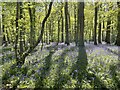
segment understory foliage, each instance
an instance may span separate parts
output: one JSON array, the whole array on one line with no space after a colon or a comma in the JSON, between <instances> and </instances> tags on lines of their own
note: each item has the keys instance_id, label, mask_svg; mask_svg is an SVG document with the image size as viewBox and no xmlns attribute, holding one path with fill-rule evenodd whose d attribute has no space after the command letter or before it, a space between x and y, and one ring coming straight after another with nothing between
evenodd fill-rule
<instances>
[{"instance_id":1,"label":"understory foliage","mask_svg":"<svg viewBox=\"0 0 120 90\"><path fill-rule=\"evenodd\" d=\"M96 88L103 89L119 89L120 87L120 70L119 65L118 56L113 53L119 47L110 46L110 48L115 49L112 53L112 49L111 51L107 50L107 49L106 45L100 46L95 46L91 44L86 44L85 47L86 50L83 49L82 54L83 52L85 53L86 51L87 58L86 60L84 56L80 56L79 49L74 45L70 45L68 48L65 44L60 44L57 46L52 43L52 44L44 46L42 51L41 53L40 46L35 47L37 51L36 51L32 53L26 58L25 63L21 68L15 64L15 60L14 57L10 57L14 59L10 60L9 57L12 53L8 53L8 55L4 57L4 62L2 65L2 84L5 89L6 87L13 88L14 87L19 88L73 88L92 89L98 89Z\"/></svg>"}]
</instances>

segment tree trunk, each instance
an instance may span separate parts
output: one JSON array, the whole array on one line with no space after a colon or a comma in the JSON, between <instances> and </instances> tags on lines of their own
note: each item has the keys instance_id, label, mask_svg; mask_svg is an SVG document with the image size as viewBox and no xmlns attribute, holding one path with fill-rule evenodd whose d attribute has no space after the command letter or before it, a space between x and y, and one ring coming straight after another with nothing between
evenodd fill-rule
<instances>
[{"instance_id":1,"label":"tree trunk","mask_svg":"<svg viewBox=\"0 0 120 90\"><path fill-rule=\"evenodd\" d=\"M27 27L23 26L23 43L24 51L25 51L27 47L26 44L26 39L25 36L26 38L25 32L26 28ZM23 25L25 25L25 18L24 16L23 18L24 22ZM25 16L25 12L24 15Z\"/></svg>"},{"instance_id":2,"label":"tree trunk","mask_svg":"<svg viewBox=\"0 0 120 90\"><path fill-rule=\"evenodd\" d=\"M79 22L80 26L79 24L80 28L79 27L80 31L79 42L79 46L84 46L84 2L79 2L78 5L78 17L81 17L79 18L78 18Z\"/></svg>"},{"instance_id":3,"label":"tree trunk","mask_svg":"<svg viewBox=\"0 0 120 90\"><path fill-rule=\"evenodd\" d=\"M101 44L102 43L101 40L101 21L99 21L99 26L98 37L98 43Z\"/></svg>"},{"instance_id":4,"label":"tree trunk","mask_svg":"<svg viewBox=\"0 0 120 90\"><path fill-rule=\"evenodd\" d=\"M107 27L106 36L106 40L105 40L107 44L110 44L110 28L111 20L109 18L107 22Z\"/></svg>"},{"instance_id":5,"label":"tree trunk","mask_svg":"<svg viewBox=\"0 0 120 90\"><path fill-rule=\"evenodd\" d=\"M7 44L10 44L10 41L8 29L6 29L7 39Z\"/></svg>"},{"instance_id":6,"label":"tree trunk","mask_svg":"<svg viewBox=\"0 0 120 90\"><path fill-rule=\"evenodd\" d=\"M5 33L4 24L2 26L3 35L2 46L4 43L6 47L7 46L7 42L5 37ZM3 16L2 17L3 19ZM3 20L2 19L2 21L3 21Z\"/></svg>"},{"instance_id":7,"label":"tree trunk","mask_svg":"<svg viewBox=\"0 0 120 90\"><path fill-rule=\"evenodd\" d=\"M117 28L118 32L116 40L115 45L120 46L120 10L118 11L117 24ZM120 2L117 2L118 8L119 10L120 8Z\"/></svg>"},{"instance_id":8,"label":"tree trunk","mask_svg":"<svg viewBox=\"0 0 120 90\"><path fill-rule=\"evenodd\" d=\"M52 36L51 33L52 31L51 22L52 24L51 19L50 17L49 24L49 44L50 44Z\"/></svg>"},{"instance_id":9,"label":"tree trunk","mask_svg":"<svg viewBox=\"0 0 120 90\"><path fill-rule=\"evenodd\" d=\"M61 8L61 21L62 19L61 26L61 42L64 42L64 23L63 12Z\"/></svg>"},{"instance_id":10,"label":"tree trunk","mask_svg":"<svg viewBox=\"0 0 120 90\"><path fill-rule=\"evenodd\" d=\"M22 59L23 49L23 23L22 21L22 26L20 26L20 60L22 63ZM19 2L20 6L20 19L24 18L23 17L22 12L23 14L22 7L22 2Z\"/></svg>"},{"instance_id":11,"label":"tree trunk","mask_svg":"<svg viewBox=\"0 0 120 90\"><path fill-rule=\"evenodd\" d=\"M19 61L18 54L18 48L17 50L18 46L18 25L19 13L19 2L17 2L16 11L16 32L15 45L15 56L17 64L18 66L19 62L18 59Z\"/></svg>"},{"instance_id":12,"label":"tree trunk","mask_svg":"<svg viewBox=\"0 0 120 90\"><path fill-rule=\"evenodd\" d=\"M3 35L2 46L4 43L4 46L7 46L7 42L5 32L6 34L5 30L4 19L4 13L2 13L2 26ZM4 11L4 7L2 7L2 12Z\"/></svg>"},{"instance_id":13,"label":"tree trunk","mask_svg":"<svg viewBox=\"0 0 120 90\"><path fill-rule=\"evenodd\" d=\"M34 23L35 23L34 20L34 15L32 14L35 14L31 12L33 12L33 8L30 7L32 5L29 5L29 9L30 22L30 48L32 48L34 44L35 38ZM30 3L29 2L29 4L30 4Z\"/></svg>"},{"instance_id":14,"label":"tree trunk","mask_svg":"<svg viewBox=\"0 0 120 90\"><path fill-rule=\"evenodd\" d=\"M50 2L48 12L44 19L43 19L42 23L41 32L36 43L34 45L32 49L30 48L25 52L24 53L22 57L22 58L25 62L25 58L29 55L29 52L30 54L39 43L42 39L44 31L44 27L47 20L51 12L53 2L54 1ZM24 65L24 62L23 63Z\"/></svg>"},{"instance_id":15,"label":"tree trunk","mask_svg":"<svg viewBox=\"0 0 120 90\"><path fill-rule=\"evenodd\" d=\"M49 44L48 39L48 23L46 21L45 28L45 36L46 38L45 37L46 44ZM47 4L45 4L45 16L47 13Z\"/></svg>"},{"instance_id":16,"label":"tree trunk","mask_svg":"<svg viewBox=\"0 0 120 90\"><path fill-rule=\"evenodd\" d=\"M104 34L105 25L104 24L105 24L103 19L103 25L102 37L102 41L105 41Z\"/></svg>"},{"instance_id":17,"label":"tree trunk","mask_svg":"<svg viewBox=\"0 0 120 90\"><path fill-rule=\"evenodd\" d=\"M58 41L57 45L59 43L60 39L60 19L58 17Z\"/></svg>"},{"instance_id":18,"label":"tree trunk","mask_svg":"<svg viewBox=\"0 0 120 90\"><path fill-rule=\"evenodd\" d=\"M33 41L34 39L33 44L34 45L36 41L35 32L36 31L35 26L35 6L33 8ZM35 5L35 1L34 3L33 1L33 5Z\"/></svg>"},{"instance_id":19,"label":"tree trunk","mask_svg":"<svg viewBox=\"0 0 120 90\"><path fill-rule=\"evenodd\" d=\"M76 46L77 46L78 40L76 39L78 39L77 26L77 14L76 10L77 10L75 3L74 5L74 21L75 19L74 28L75 32L74 36L75 34L74 38Z\"/></svg>"},{"instance_id":20,"label":"tree trunk","mask_svg":"<svg viewBox=\"0 0 120 90\"><path fill-rule=\"evenodd\" d=\"M101 40L101 15L99 13L99 25L98 38L98 43L101 44L102 43ZM99 11L102 11L100 10L101 8L101 3L99 6Z\"/></svg>"},{"instance_id":21,"label":"tree trunk","mask_svg":"<svg viewBox=\"0 0 120 90\"><path fill-rule=\"evenodd\" d=\"M52 21L51 30L51 42L55 41L54 40L53 32L54 30L54 23Z\"/></svg>"},{"instance_id":22,"label":"tree trunk","mask_svg":"<svg viewBox=\"0 0 120 90\"><path fill-rule=\"evenodd\" d=\"M94 45L97 45L97 19L98 9L97 2L95 2L95 12L94 25Z\"/></svg>"},{"instance_id":23,"label":"tree trunk","mask_svg":"<svg viewBox=\"0 0 120 90\"><path fill-rule=\"evenodd\" d=\"M69 32L68 28L69 30L68 23L68 2L65 2L65 27L66 35L66 39L65 44L69 45Z\"/></svg>"},{"instance_id":24,"label":"tree trunk","mask_svg":"<svg viewBox=\"0 0 120 90\"><path fill-rule=\"evenodd\" d=\"M69 43L70 43L72 38L71 35L72 34L71 27L72 26L71 23L70 18L70 14L68 10L67 12L69 13L67 14L68 20L68 35ZM67 4L67 6L68 6L68 5Z\"/></svg>"}]
</instances>

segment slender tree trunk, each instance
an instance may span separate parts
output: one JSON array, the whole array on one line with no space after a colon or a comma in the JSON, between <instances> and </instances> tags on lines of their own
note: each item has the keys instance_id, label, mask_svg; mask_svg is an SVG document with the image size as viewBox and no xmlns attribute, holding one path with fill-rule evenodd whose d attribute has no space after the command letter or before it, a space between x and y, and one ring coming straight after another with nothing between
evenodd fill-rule
<instances>
[{"instance_id":1,"label":"slender tree trunk","mask_svg":"<svg viewBox=\"0 0 120 90\"><path fill-rule=\"evenodd\" d=\"M6 47L7 46L6 42L5 33L4 25L2 25L3 35L2 46L4 43ZM2 17L3 17L3 16L2 15Z\"/></svg>"},{"instance_id":2,"label":"slender tree trunk","mask_svg":"<svg viewBox=\"0 0 120 90\"><path fill-rule=\"evenodd\" d=\"M109 44L110 44L110 30L111 20L109 18L107 22L107 26L106 37L106 43Z\"/></svg>"},{"instance_id":3,"label":"slender tree trunk","mask_svg":"<svg viewBox=\"0 0 120 90\"><path fill-rule=\"evenodd\" d=\"M17 2L16 11L16 32L15 45L15 55L17 64L18 66L19 62L18 59L19 61L18 54L18 25L19 13L19 2Z\"/></svg>"},{"instance_id":4,"label":"slender tree trunk","mask_svg":"<svg viewBox=\"0 0 120 90\"><path fill-rule=\"evenodd\" d=\"M79 18L78 18L79 22L80 26L79 24L80 28L80 32L79 41L79 46L84 46L84 2L79 2L78 5L78 17L81 17Z\"/></svg>"},{"instance_id":5,"label":"slender tree trunk","mask_svg":"<svg viewBox=\"0 0 120 90\"><path fill-rule=\"evenodd\" d=\"M66 35L66 39L65 44L69 45L69 32L68 28L69 30L68 21L68 2L65 2L65 27Z\"/></svg>"},{"instance_id":6,"label":"slender tree trunk","mask_svg":"<svg viewBox=\"0 0 120 90\"><path fill-rule=\"evenodd\" d=\"M25 29L26 31L25 26L23 26L23 29L24 30L23 33L23 42L24 52L26 50L27 46L26 47L26 42L25 35L26 37L25 33ZM24 22L23 25L25 24L25 18L24 16L23 18ZM24 15L25 16L25 12Z\"/></svg>"},{"instance_id":7,"label":"slender tree trunk","mask_svg":"<svg viewBox=\"0 0 120 90\"><path fill-rule=\"evenodd\" d=\"M48 43L48 23L46 21L45 28L45 34L46 38L45 39L47 45ZM47 4L45 4L45 16L47 13Z\"/></svg>"},{"instance_id":8,"label":"slender tree trunk","mask_svg":"<svg viewBox=\"0 0 120 90\"><path fill-rule=\"evenodd\" d=\"M25 52L24 53L22 57L22 58L25 62L25 58L30 54L28 53L31 53L34 49L39 43L42 39L44 31L45 24L47 20L50 15L52 7L53 1L53 0L52 1L51 3L50 1L48 12L44 19L43 19L42 23L41 32L36 43L34 45L32 49L30 48ZM23 61L23 63L24 63L24 62Z\"/></svg>"},{"instance_id":9,"label":"slender tree trunk","mask_svg":"<svg viewBox=\"0 0 120 90\"><path fill-rule=\"evenodd\" d=\"M35 24L35 6L33 6L33 41L34 39L33 44L34 45L36 41L36 35L35 37L36 32L34 31L36 31ZM35 2L33 2L33 5L35 5Z\"/></svg>"},{"instance_id":10,"label":"slender tree trunk","mask_svg":"<svg viewBox=\"0 0 120 90\"><path fill-rule=\"evenodd\" d=\"M103 26L102 37L102 41L105 41L104 36L104 32L105 27L104 23L105 24L103 19Z\"/></svg>"},{"instance_id":11,"label":"slender tree trunk","mask_svg":"<svg viewBox=\"0 0 120 90\"><path fill-rule=\"evenodd\" d=\"M48 23L46 21L45 29L46 27L45 34L46 39L45 37L46 44L48 44L48 28L47 30L48 24L47 26Z\"/></svg>"},{"instance_id":12,"label":"slender tree trunk","mask_svg":"<svg viewBox=\"0 0 120 90\"><path fill-rule=\"evenodd\" d=\"M33 42L32 34L33 30L32 19L32 11L30 7L30 4L29 6L29 10L30 22L30 48L32 48Z\"/></svg>"},{"instance_id":13,"label":"slender tree trunk","mask_svg":"<svg viewBox=\"0 0 120 90\"><path fill-rule=\"evenodd\" d=\"M72 38L71 35L72 34L71 27L72 26L71 23L70 18L70 14L68 10L67 9L68 15L67 13L68 21L68 39L70 40L68 40L70 44ZM67 6L68 6L68 5L67 4Z\"/></svg>"},{"instance_id":14,"label":"slender tree trunk","mask_svg":"<svg viewBox=\"0 0 120 90\"><path fill-rule=\"evenodd\" d=\"M35 35L33 34L35 34L34 27L34 22L35 24L34 20L34 16L32 12L33 12L33 8L30 7L32 5L29 5L29 9L30 22L30 48L32 48L34 44L35 39ZM30 4L30 3L29 2L29 4Z\"/></svg>"},{"instance_id":15,"label":"slender tree trunk","mask_svg":"<svg viewBox=\"0 0 120 90\"><path fill-rule=\"evenodd\" d=\"M120 9L118 12L117 22L118 20L117 24L117 28L118 32L116 40L115 45L120 46ZM120 8L120 2L117 2L118 8L119 10Z\"/></svg>"},{"instance_id":16,"label":"slender tree trunk","mask_svg":"<svg viewBox=\"0 0 120 90\"><path fill-rule=\"evenodd\" d=\"M77 33L78 35L77 30L77 14L76 10L77 10L75 3L74 6L74 21L75 19L74 28L75 32L74 36L75 34L74 38L76 46L77 46L78 40L77 41L78 37Z\"/></svg>"},{"instance_id":17,"label":"slender tree trunk","mask_svg":"<svg viewBox=\"0 0 120 90\"><path fill-rule=\"evenodd\" d=\"M54 39L53 33L54 29L54 23L52 21L51 30L51 40L53 43Z\"/></svg>"},{"instance_id":18,"label":"slender tree trunk","mask_svg":"<svg viewBox=\"0 0 120 90\"><path fill-rule=\"evenodd\" d=\"M64 42L64 23L63 12L61 8L61 22L62 20L61 25L61 41Z\"/></svg>"},{"instance_id":19,"label":"slender tree trunk","mask_svg":"<svg viewBox=\"0 0 120 90\"><path fill-rule=\"evenodd\" d=\"M90 32L89 39L90 37L89 42L90 44L90 40L91 42L93 38L92 35L92 31L94 30L90 29Z\"/></svg>"},{"instance_id":20,"label":"slender tree trunk","mask_svg":"<svg viewBox=\"0 0 120 90\"><path fill-rule=\"evenodd\" d=\"M44 44L45 42L45 33L43 33L43 40L42 38Z\"/></svg>"},{"instance_id":21,"label":"slender tree trunk","mask_svg":"<svg viewBox=\"0 0 120 90\"><path fill-rule=\"evenodd\" d=\"M22 60L23 48L23 26L24 25L20 26L20 61L23 61ZM23 14L22 7L22 2L19 2L20 6L20 19L24 18L23 17L22 12ZM21 63L22 63L23 62L21 62Z\"/></svg>"},{"instance_id":22,"label":"slender tree trunk","mask_svg":"<svg viewBox=\"0 0 120 90\"><path fill-rule=\"evenodd\" d=\"M60 39L60 19L58 17L58 41L57 45L59 43Z\"/></svg>"},{"instance_id":23,"label":"slender tree trunk","mask_svg":"<svg viewBox=\"0 0 120 90\"><path fill-rule=\"evenodd\" d=\"M52 21L51 23L51 19L50 17L49 26L49 44L50 44L52 36L51 35L52 29L51 25Z\"/></svg>"},{"instance_id":24,"label":"slender tree trunk","mask_svg":"<svg viewBox=\"0 0 120 90\"><path fill-rule=\"evenodd\" d=\"M101 40L101 21L99 21L99 26L98 37L98 43L101 44L102 43Z\"/></svg>"},{"instance_id":25,"label":"slender tree trunk","mask_svg":"<svg viewBox=\"0 0 120 90\"><path fill-rule=\"evenodd\" d=\"M76 46L79 46L80 40L79 42L80 38L79 36L81 35L79 35L80 33L80 11L81 13L79 6L80 3L78 3L77 16L77 25L76 38Z\"/></svg>"},{"instance_id":26,"label":"slender tree trunk","mask_svg":"<svg viewBox=\"0 0 120 90\"><path fill-rule=\"evenodd\" d=\"M10 44L10 41L8 29L6 29L7 39L7 44Z\"/></svg>"},{"instance_id":27,"label":"slender tree trunk","mask_svg":"<svg viewBox=\"0 0 120 90\"><path fill-rule=\"evenodd\" d=\"M97 2L95 2L95 12L94 25L94 45L97 45L97 19L98 9Z\"/></svg>"},{"instance_id":28,"label":"slender tree trunk","mask_svg":"<svg viewBox=\"0 0 120 90\"><path fill-rule=\"evenodd\" d=\"M98 43L101 44L102 43L101 40L101 15L99 13L99 24L98 37ZM101 3L99 6L99 11L101 11Z\"/></svg>"},{"instance_id":29,"label":"slender tree trunk","mask_svg":"<svg viewBox=\"0 0 120 90\"><path fill-rule=\"evenodd\" d=\"M2 25L3 36L2 45L5 44L3 45L7 46L7 42L5 32L6 34L5 30L4 19L4 13L2 13ZM2 7L2 12L4 11L4 7Z\"/></svg>"}]
</instances>

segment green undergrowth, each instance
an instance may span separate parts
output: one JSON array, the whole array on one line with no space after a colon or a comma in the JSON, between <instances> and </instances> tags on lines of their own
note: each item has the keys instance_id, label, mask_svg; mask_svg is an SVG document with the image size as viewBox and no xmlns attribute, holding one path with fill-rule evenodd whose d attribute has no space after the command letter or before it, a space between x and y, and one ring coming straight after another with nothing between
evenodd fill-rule
<instances>
[{"instance_id":1,"label":"green undergrowth","mask_svg":"<svg viewBox=\"0 0 120 90\"><path fill-rule=\"evenodd\" d=\"M2 65L2 71L3 87L9 87L14 88L12 87L17 86L17 88L74 88L91 89L89 90L98 89L112 89L119 90L120 86L120 69L118 66L120 65L117 56L110 54L106 52L106 54L101 54L105 51L103 50L100 51L96 50L92 52L91 53L87 52L87 60L88 64L85 64L85 62L81 60L77 59L79 58L78 54L79 56L78 48L74 47L71 47L59 49L57 47L51 48L53 47L49 47L49 49L43 49L43 51L39 50L33 53L29 56L27 57L24 65L20 68L19 67L15 65L15 60L11 60L10 62L7 62Z\"/></svg>"}]
</instances>

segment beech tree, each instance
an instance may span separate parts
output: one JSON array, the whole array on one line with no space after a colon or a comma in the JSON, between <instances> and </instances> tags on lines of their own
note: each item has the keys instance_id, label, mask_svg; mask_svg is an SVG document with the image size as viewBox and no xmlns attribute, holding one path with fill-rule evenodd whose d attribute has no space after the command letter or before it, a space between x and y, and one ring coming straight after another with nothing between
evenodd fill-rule
<instances>
[{"instance_id":1,"label":"beech tree","mask_svg":"<svg viewBox=\"0 0 120 90\"><path fill-rule=\"evenodd\" d=\"M65 39L65 44L69 45L69 29L68 31L69 28L68 21L69 23L68 19L69 21L68 12L68 2L66 0L65 5L65 27L66 39L65 37L66 41Z\"/></svg>"},{"instance_id":2,"label":"beech tree","mask_svg":"<svg viewBox=\"0 0 120 90\"><path fill-rule=\"evenodd\" d=\"M97 4L99 3L95 2L95 11L94 24L94 45L97 45L97 20L98 8Z\"/></svg>"},{"instance_id":3,"label":"beech tree","mask_svg":"<svg viewBox=\"0 0 120 90\"><path fill-rule=\"evenodd\" d=\"M35 7L34 5L31 9L31 3L29 3L29 9L30 23L30 48L32 48L35 42Z\"/></svg>"},{"instance_id":4,"label":"beech tree","mask_svg":"<svg viewBox=\"0 0 120 90\"><path fill-rule=\"evenodd\" d=\"M101 40L102 42L101 37L101 32L102 34L101 29L102 29L101 26L101 15L99 13L99 24L98 37L98 43L101 44L102 43ZM99 6L99 11L101 11L101 3Z\"/></svg>"},{"instance_id":5,"label":"beech tree","mask_svg":"<svg viewBox=\"0 0 120 90\"><path fill-rule=\"evenodd\" d=\"M79 2L78 5L78 19L79 23L78 21L79 27L79 31L80 29L79 36L79 46L84 46L84 2Z\"/></svg>"},{"instance_id":6,"label":"beech tree","mask_svg":"<svg viewBox=\"0 0 120 90\"><path fill-rule=\"evenodd\" d=\"M117 23L117 28L118 32L116 40L116 43L115 44L119 46L120 46L120 2L117 2L118 10Z\"/></svg>"},{"instance_id":7,"label":"beech tree","mask_svg":"<svg viewBox=\"0 0 120 90\"><path fill-rule=\"evenodd\" d=\"M44 27L47 20L50 15L52 7L53 2L54 1L50 2L47 14L46 15L42 22L41 31L40 35L39 35L38 39L35 44L34 44L32 48L30 48L25 52L24 53L22 56L22 64L24 64L25 60L25 59L29 54L29 52L30 54L39 43L42 39L44 31Z\"/></svg>"},{"instance_id":8,"label":"beech tree","mask_svg":"<svg viewBox=\"0 0 120 90\"><path fill-rule=\"evenodd\" d=\"M61 42L64 42L64 20L62 8L61 10Z\"/></svg>"},{"instance_id":9,"label":"beech tree","mask_svg":"<svg viewBox=\"0 0 120 90\"><path fill-rule=\"evenodd\" d=\"M20 61L17 60L19 60L18 55L18 25L19 13L19 2L17 2L16 9L16 31L15 44L15 55L17 64L19 64Z\"/></svg>"}]
</instances>

